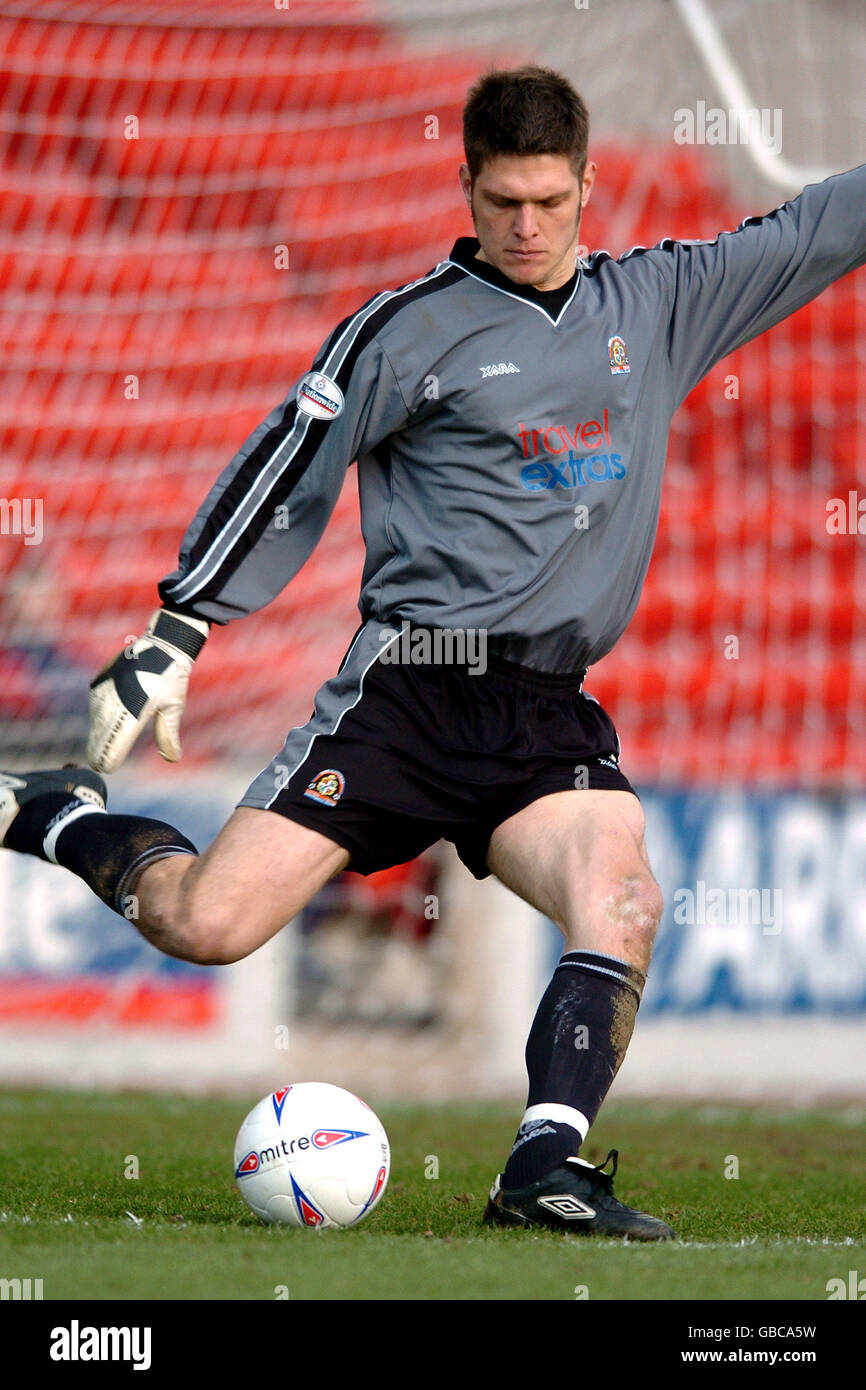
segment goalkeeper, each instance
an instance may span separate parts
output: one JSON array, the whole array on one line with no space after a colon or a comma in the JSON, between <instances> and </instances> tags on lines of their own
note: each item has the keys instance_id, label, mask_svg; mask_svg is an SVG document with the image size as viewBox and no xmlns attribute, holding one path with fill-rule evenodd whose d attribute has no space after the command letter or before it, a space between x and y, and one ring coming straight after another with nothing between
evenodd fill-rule
<instances>
[{"instance_id":1,"label":"goalkeeper","mask_svg":"<svg viewBox=\"0 0 866 1390\"><path fill-rule=\"evenodd\" d=\"M866 260L866 166L812 185L783 206L709 242L663 241L616 258L579 247L580 220L594 183L585 105L564 78L543 68L491 72L474 85L464 111L465 162L458 177L476 229L425 277L377 295L336 327L301 380L254 432L215 483L183 538L178 568L159 584L161 606L143 635L93 680L89 769L7 774L0 785L0 844L70 868L121 915L130 893L138 897L137 927L160 951L213 965L240 960L272 937L341 869L369 873L410 859L444 836L478 878L492 874L559 925L566 948L533 1022L527 1045L528 1101L511 1154L490 1195L488 1220L650 1240L671 1238L669 1226L618 1201L606 1164L592 1167L578 1153L629 1045L663 903L646 855L642 808L622 769L614 723L582 687L586 670L612 648L634 614L653 547L670 419L691 388L725 355L769 328ZM106 811L103 774L118 768L151 716L160 752L175 761L189 674L211 629L259 609L283 589L312 553L356 459L366 551L358 630L337 674L319 690L313 715L254 780L218 837L203 853L170 824ZM448 663L417 659L443 631L484 637L483 660ZM575 1049L576 1030L585 1029L589 1047Z\"/></svg>"}]
</instances>

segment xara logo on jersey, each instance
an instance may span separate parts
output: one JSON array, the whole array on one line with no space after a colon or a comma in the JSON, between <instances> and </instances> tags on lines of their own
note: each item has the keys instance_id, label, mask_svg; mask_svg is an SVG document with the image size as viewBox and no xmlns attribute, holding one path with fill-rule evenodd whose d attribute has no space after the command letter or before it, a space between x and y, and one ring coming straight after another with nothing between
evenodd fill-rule
<instances>
[{"instance_id":1,"label":"xara logo on jersey","mask_svg":"<svg viewBox=\"0 0 866 1390\"><path fill-rule=\"evenodd\" d=\"M536 460L521 467L520 482L526 490L536 492L580 487L592 482L605 481L621 481L627 475L627 466L621 453L612 451L607 408L600 419L579 420L570 431L565 424L552 424L538 428L528 427L521 422L516 432L521 444L521 458ZM608 446L605 452L599 452L600 446Z\"/></svg>"},{"instance_id":2,"label":"xara logo on jersey","mask_svg":"<svg viewBox=\"0 0 866 1390\"><path fill-rule=\"evenodd\" d=\"M483 378L502 375L516 374L520 374L520 368L513 362L506 363L497 363L481 366L480 370Z\"/></svg>"}]
</instances>

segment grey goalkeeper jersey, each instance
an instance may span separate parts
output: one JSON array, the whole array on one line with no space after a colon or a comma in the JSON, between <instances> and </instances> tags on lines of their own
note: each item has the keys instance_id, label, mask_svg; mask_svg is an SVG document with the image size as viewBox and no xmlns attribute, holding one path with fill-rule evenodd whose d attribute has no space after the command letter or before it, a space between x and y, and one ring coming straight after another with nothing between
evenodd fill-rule
<instances>
[{"instance_id":1,"label":"grey goalkeeper jersey","mask_svg":"<svg viewBox=\"0 0 866 1390\"><path fill-rule=\"evenodd\" d=\"M398 628L402 620L429 627L486 630L489 649L539 671L582 671L608 653L629 623L638 602L656 533L667 440L673 414L690 390L721 358L796 310L841 276L866 261L866 165L806 187L797 198L710 241L666 241L613 258L602 250L579 262L571 294L551 312L549 297L519 286L476 257L478 242L461 237L448 258L416 282L377 295L335 328L300 381L245 442L210 490L183 539L178 568L158 586L164 605L223 623L257 610L279 593L311 555L334 508L349 465L357 459L365 562L359 606L364 622Z\"/></svg>"}]
</instances>

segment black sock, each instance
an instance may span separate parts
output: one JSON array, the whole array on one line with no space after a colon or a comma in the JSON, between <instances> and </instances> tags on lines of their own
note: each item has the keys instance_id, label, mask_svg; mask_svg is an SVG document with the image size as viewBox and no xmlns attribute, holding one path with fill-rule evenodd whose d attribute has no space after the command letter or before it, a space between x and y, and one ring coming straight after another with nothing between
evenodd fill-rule
<instances>
[{"instance_id":1,"label":"black sock","mask_svg":"<svg viewBox=\"0 0 866 1390\"><path fill-rule=\"evenodd\" d=\"M527 1044L526 1057L529 1085L527 1108L506 1167L503 1184L508 1189L524 1187L538 1180L577 1152L598 1112L623 1059L630 1040L645 978L641 971L623 961L592 951L572 951L563 955L536 1013Z\"/></svg>"},{"instance_id":2,"label":"black sock","mask_svg":"<svg viewBox=\"0 0 866 1390\"><path fill-rule=\"evenodd\" d=\"M24 803L5 838L6 847L63 865L85 881L95 894L122 916L128 916L127 900L144 868L158 860L178 854L198 854L195 846L170 824L144 817L109 814L65 792L50 792Z\"/></svg>"}]
</instances>

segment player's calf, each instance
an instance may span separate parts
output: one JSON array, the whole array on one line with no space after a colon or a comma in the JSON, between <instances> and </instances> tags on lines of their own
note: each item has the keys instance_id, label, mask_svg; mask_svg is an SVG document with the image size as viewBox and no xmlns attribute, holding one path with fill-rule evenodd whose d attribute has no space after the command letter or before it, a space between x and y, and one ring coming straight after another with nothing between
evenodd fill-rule
<instances>
[{"instance_id":1,"label":"player's calf","mask_svg":"<svg viewBox=\"0 0 866 1390\"><path fill-rule=\"evenodd\" d=\"M158 949L177 958L200 964L225 964L242 959L269 939L297 913L324 883L347 864L350 855L328 838L270 812L239 808L203 856L181 832L167 823L143 817L106 814L106 783L92 770L71 767L49 772L0 774L0 845L62 865L81 877L101 900L130 922Z\"/></svg>"},{"instance_id":2,"label":"player's calf","mask_svg":"<svg viewBox=\"0 0 866 1390\"><path fill-rule=\"evenodd\" d=\"M243 958L269 940L308 903L315 893L350 861L348 852L326 836L268 810L237 808L210 847L181 872L170 862L153 866L142 875L139 892L146 915L143 931L161 949L202 964L228 964Z\"/></svg>"},{"instance_id":3,"label":"player's calf","mask_svg":"<svg viewBox=\"0 0 866 1390\"><path fill-rule=\"evenodd\" d=\"M243 959L264 942L295 915L290 907L273 928L263 920L254 900L247 894L245 898L227 890L200 859L187 864L169 860L155 864L142 875L137 896L139 917L136 923L143 936L164 953L199 965L218 966L231 964Z\"/></svg>"},{"instance_id":4,"label":"player's calf","mask_svg":"<svg viewBox=\"0 0 866 1390\"><path fill-rule=\"evenodd\" d=\"M553 794L539 800L497 828L491 841L487 864L505 883L552 919L562 929L566 948L537 1010L525 1051L529 1083L526 1109L505 1168L501 1187L508 1193L529 1194L578 1153L625 1056L632 1035L662 908L662 894L650 870L643 839L643 815L637 797L621 791L588 790Z\"/></svg>"}]
</instances>

